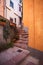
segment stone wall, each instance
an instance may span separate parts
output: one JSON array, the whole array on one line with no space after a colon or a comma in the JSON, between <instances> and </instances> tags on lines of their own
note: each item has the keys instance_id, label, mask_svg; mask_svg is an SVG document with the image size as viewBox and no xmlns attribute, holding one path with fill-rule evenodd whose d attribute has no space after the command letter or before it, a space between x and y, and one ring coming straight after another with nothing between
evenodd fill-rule
<instances>
[{"instance_id":1,"label":"stone wall","mask_svg":"<svg viewBox=\"0 0 43 65\"><path fill-rule=\"evenodd\" d=\"M2 44L3 40L3 26L0 26L0 44Z\"/></svg>"},{"instance_id":2,"label":"stone wall","mask_svg":"<svg viewBox=\"0 0 43 65\"><path fill-rule=\"evenodd\" d=\"M6 42L6 41L3 36L3 26L0 26L0 46L7 43ZM7 39L9 44L10 41L10 37Z\"/></svg>"}]
</instances>

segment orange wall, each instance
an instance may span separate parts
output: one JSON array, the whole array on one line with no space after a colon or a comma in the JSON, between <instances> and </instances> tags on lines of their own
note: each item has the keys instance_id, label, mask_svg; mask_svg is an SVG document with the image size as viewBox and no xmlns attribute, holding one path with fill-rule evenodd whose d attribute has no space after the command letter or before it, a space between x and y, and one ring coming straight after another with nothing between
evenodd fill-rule
<instances>
[{"instance_id":1,"label":"orange wall","mask_svg":"<svg viewBox=\"0 0 43 65\"><path fill-rule=\"evenodd\" d=\"M43 0L23 0L23 18L24 26L27 26L29 29L28 34L29 32L29 37L28 40L29 38L28 46L39 50L43 51Z\"/></svg>"},{"instance_id":2,"label":"orange wall","mask_svg":"<svg viewBox=\"0 0 43 65\"><path fill-rule=\"evenodd\" d=\"M3 7L4 3L3 5L4 0L0 0L0 15L4 16L4 11Z\"/></svg>"},{"instance_id":3,"label":"orange wall","mask_svg":"<svg viewBox=\"0 0 43 65\"><path fill-rule=\"evenodd\" d=\"M34 47L34 21L33 17L34 19L33 12L33 0L23 0L23 18L24 26L27 26L29 29L28 34L29 32L29 41L28 45L32 47L33 49Z\"/></svg>"},{"instance_id":4,"label":"orange wall","mask_svg":"<svg viewBox=\"0 0 43 65\"><path fill-rule=\"evenodd\" d=\"M43 0L35 0L35 48L43 51Z\"/></svg>"}]
</instances>

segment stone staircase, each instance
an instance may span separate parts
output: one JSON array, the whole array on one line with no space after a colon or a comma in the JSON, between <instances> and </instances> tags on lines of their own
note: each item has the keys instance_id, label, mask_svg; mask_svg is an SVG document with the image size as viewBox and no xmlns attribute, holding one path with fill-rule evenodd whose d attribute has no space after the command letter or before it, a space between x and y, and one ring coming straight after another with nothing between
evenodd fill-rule
<instances>
[{"instance_id":1,"label":"stone staircase","mask_svg":"<svg viewBox=\"0 0 43 65\"><path fill-rule=\"evenodd\" d=\"M19 35L20 33L19 38L19 40L14 43L14 45L21 48L26 49L28 48L28 32L27 32L24 30L20 30Z\"/></svg>"},{"instance_id":2,"label":"stone staircase","mask_svg":"<svg viewBox=\"0 0 43 65\"><path fill-rule=\"evenodd\" d=\"M35 58L30 55L30 51L26 50L28 47L28 32L24 31L26 30L21 30L21 31L20 35L19 40L14 43L14 47L10 48L7 50L1 53L0 54L0 65L39 65L39 60Z\"/></svg>"}]
</instances>

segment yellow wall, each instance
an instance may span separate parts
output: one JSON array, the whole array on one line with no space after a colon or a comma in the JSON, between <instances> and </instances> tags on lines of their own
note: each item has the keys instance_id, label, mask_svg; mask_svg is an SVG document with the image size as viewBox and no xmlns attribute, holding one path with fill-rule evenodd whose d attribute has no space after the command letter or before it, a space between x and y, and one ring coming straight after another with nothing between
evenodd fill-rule
<instances>
[{"instance_id":1,"label":"yellow wall","mask_svg":"<svg viewBox=\"0 0 43 65\"><path fill-rule=\"evenodd\" d=\"M29 32L29 37L28 40L29 38L28 46L39 50L43 51L43 0L23 0L23 18L24 26L27 26L29 29L28 34Z\"/></svg>"}]
</instances>

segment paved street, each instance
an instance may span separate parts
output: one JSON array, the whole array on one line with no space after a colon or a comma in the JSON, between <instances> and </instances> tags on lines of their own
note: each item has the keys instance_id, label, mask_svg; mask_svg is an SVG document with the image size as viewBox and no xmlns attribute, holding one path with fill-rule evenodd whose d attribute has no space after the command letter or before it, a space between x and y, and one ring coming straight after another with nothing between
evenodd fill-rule
<instances>
[{"instance_id":1,"label":"paved street","mask_svg":"<svg viewBox=\"0 0 43 65\"><path fill-rule=\"evenodd\" d=\"M18 47L12 47L14 48L9 48L9 49L0 53L0 65L30 65L28 64L32 65L35 64L33 65L38 65L39 60L34 58L30 56L30 52L27 50L22 49ZM30 62L31 62L31 63L30 64Z\"/></svg>"},{"instance_id":2,"label":"paved street","mask_svg":"<svg viewBox=\"0 0 43 65\"><path fill-rule=\"evenodd\" d=\"M4 64L5 65L5 63L8 63L10 59L10 62L12 60L17 64L19 62L29 54L30 52L26 50L16 47L12 47L14 48L11 48L5 51L0 53L0 65L3 65L4 62Z\"/></svg>"},{"instance_id":3,"label":"paved street","mask_svg":"<svg viewBox=\"0 0 43 65\"><path fill-rule=\"evenodd\" d=\"M0 53L0 65L39 65L39 60L35 58L30 55L30 51L27 50L28 46L27 48L28 40L28 33L23 31L21 35L20 36L19 40L14 43L14 47L8 49Z\"/></svg>"}]
</instances>

